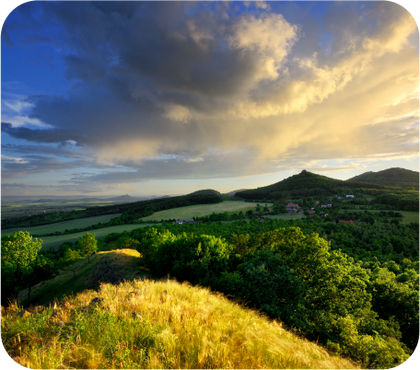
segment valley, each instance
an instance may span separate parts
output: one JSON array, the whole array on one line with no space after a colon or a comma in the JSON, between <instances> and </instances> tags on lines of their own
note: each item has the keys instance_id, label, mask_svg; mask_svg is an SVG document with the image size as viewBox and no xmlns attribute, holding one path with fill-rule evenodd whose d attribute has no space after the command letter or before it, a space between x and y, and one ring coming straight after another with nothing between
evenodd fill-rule
<instances>
[{"instance_id":1,"label":"valley","mask_svg":"<svg viewBox=\"0 0 420 370\"><path fill-rule=\"evenodd\" d=\"M239 360L237 366L278 367L351 367L385 368L402 363L410 356L418 339L419 211L413 209L418 192L410 179L410 188L352 182L348 183L304 171L269 187L239 192L233 196L208 189L181 196L119 204L88 207L81 211L9 218L2 221L14 228L2 228L2 300L7 327L4 335L8 352L16 354L16 335L31 319L42 330L41 318L50 319L51 312L38 308L49 301L55 301L62 325L68 332L68 354L61 360L66 367L71 359L79 366L115 366L110 357L91 341L92 336L78 327L80 320L103 320L108 335L116 338L112 346L130 342L114 324L118 317L128 327L136 324L143 334L150 322L157 330L136 339L144 343L146 337L161 345L157 347L144 345L149 355L135 358L128 354L141 348L128 344L126 355L117 360L122 368L163 366L194 367L220 365L215 356L207 353L205 348L182 342L190 349L184 355L177 357L181 350L171 346L173 335L182 336L177 327L187 303L180 299L159 319L150 307L135 308L134 297L127 290L143 292L153 282L160 292L152 293L154 307L164 307L168 299L162 292L179 291L184 298L188 289L202 289L189 310L192 333L200 323L201 307L212 298L202 296L208 288L218 299L227 300L229 313L239 304L245 315L256 313L278 335L286 334L291 351L306 345L291 338L295 332L312 346L315 340L319 346L316 353L328 353L308 362L300 362L297 355L286 359L282 351L275 359L259 357L272 345L260 338L258 359ZM19 363L40 367L53 367L61 364L38 359L28 350ZM10 246L26 245L32 252L26 256L18 270L14 262L21 258ZM74 303L95 298L104 299L103 304L86 309ZM63 351L64 347L51 336L47 340L51 352ZM121 314L128 306L137 318L140 314L144 320L135 324L130 315ZM242 347L227 348L226 356L240 356ZM88 357L74 352L79 345L85 346ZM215 335L213 327L199 335L209 338ZM113 313L104 315L101 307L112 307ZM250 343L247 335L233 341ZM335 356L344 357L349 363L340 363ZM33 339L41 334L37 330L31 334ZM74 316L78 306L82 316ZM240 335L236 328L230 335ZM159 350L164 346L165 357ZM26 271L18 276L15 271ZM10 298L18 299L8 304Z\"/></svg>"}]
</instances>

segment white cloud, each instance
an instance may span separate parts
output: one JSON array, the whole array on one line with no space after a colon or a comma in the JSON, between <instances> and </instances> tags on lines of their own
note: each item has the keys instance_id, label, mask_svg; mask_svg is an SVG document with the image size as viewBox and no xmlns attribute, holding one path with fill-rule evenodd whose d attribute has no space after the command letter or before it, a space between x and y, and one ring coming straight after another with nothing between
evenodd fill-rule
<instances>
[{"instance_id":1,"label":"white cloud","mask_svg":"<svg viewBox=\"0 0 420 370\"><path fill-rule=\"evenodd\" d=\"M14 157L10 157L2 154L1 156L1 160L5 162L8 162L22 164L29 163L28 161L22 158Z\"/></svg>"}]
</instances>

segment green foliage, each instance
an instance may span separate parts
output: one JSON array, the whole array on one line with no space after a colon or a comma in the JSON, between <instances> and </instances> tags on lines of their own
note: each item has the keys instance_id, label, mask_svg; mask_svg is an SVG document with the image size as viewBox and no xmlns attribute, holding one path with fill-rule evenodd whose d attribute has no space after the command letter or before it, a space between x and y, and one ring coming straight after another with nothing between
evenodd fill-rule
<instances>
[{"instance_id":1,"label":"green foliage","mask_svg":"<svg viewBox=\"0 0 420 370\"><path fill-rule=\"evenodd\" d=\"M97 249L97 242L95 236L95 234L91 234L87 232L87 233L82 236L77 243L77 250L79 251L80 255L84 257L88 257L88 262L90 262L90 255L96 251Z\"/></svg>"},{"instance_id":2,"label":"green foliage","mask_svg":"<svg viewBox=\"0 0 420 370\"><path fill-rule=\"evenodd\" d=\"M349 181L355 181L367 183L377 184L389 186L396 186L403 187L409 189L419 189L419 172L400 168L390 168L382 171L374 172L370 171L349 179Z\"/></svg>"},{"instance_id":3,"label":"green foliage","mask_svg":"<svg viewBox=\"0 0 420 370\"><path fill-rule=\"evenodd\" d=\"M405 305L389 292L388 299L394 304L400 301L401 315L394 316L383 314L379 317L373 309L379 311L376 289L395 278L395 274L384 267L378 268L372 273L340 250L332 250L328 242L316 233L305 234L298 227L288 227L251 235L247 234L233 234L230 239L231 244L220 238L207 235L198 236L182 232L176 235L166 230L152 229L144 233L139 245L147 250L148 267L159 276L170 275L180 280L207 285L214 289L240 298L274 318L279 318L286 324L297 329L312 339L316 339L341 353L358 360L365 366L379 367L391 365L395 366L408 357L409 352L400 339L411 340L410 334L415 325L415 313L410 310L416 307L415 296L404 295ZM405 266L412 266L408 259ZM389 262L390 268L398 269ZM413 292L407 287L407 294ZM403 337L399 329L401 325Z\"/></svg>"},{"instance_id":4,"label":"green foliage","mask_svg":"<svg viewBox=\"0 0 420 370\"><path fill-rule=\"evenodd\" d=\"M2 304L6 304L8 299L15 295L18 291L24 287L26 278L33 272L33 265L42 246L42 240L33 239L29 232L14 232L12 236L2 235L1 240L1 264L2 298Z\"/></svg>"},{"instance_id":5,"label":"green foliage","mask_svg":"<svg viewBox=\"0 0 420 370\"><path fill-rule=\"evenodd\" d=\"M182 234L174 240L171 238L159 245L154 254L151 256L149 266L159 276L163 276L169 274L182 281L187 280L193 283L200 283L205 284L209 282L213 276L217 276L223 271L227 270L229 254L231 253L232 247L223 240L212 236L204 235L198 236Z\"/></svg>"},{"instance_id":6,"label":"green foliage","mask_svg":"<svg viewBox=\"0 0 420 370\"><path fill-rule=\"evenodd\" d=\"M281 257L269 249L264 249L249 256L245 261L237 267L237 271L241 274L243 282L240 293L245 299L253 302L256 306L261 308L271 316L276 318L280 317L282 321L289 325L293 325L302 328L306 325L305 301L304 297L306 288L304 284L288 266L284 262Z\"/></svg>"}]
</instances>

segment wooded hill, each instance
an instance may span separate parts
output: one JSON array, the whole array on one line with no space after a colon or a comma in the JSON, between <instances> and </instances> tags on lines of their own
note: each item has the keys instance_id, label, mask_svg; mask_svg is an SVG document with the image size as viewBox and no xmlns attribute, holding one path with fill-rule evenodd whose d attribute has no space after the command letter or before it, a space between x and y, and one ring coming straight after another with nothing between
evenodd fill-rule
<instances>
[{"instance_id":1,"label":"wooded hill","mask_svg":"<svg viewBox=\"0 0 420 370\"><path fill-rule=\"evenodd\" d=\"M390 168L382 171L374 172L370 171L354 177L346 181L354 181L375 184L383 185L387 186L400 187L407 189L419 189L419 172L405 169L401 168Z\"/></svg>"},{"instance_id":2,"label":"wooded hill","mask_svg":"<svg viewBox=\"0 0 420 370\"><path fill-rule=\"evenodd\" d=\"M382 192L387 191L392 191L393 189L380 184L364 183L353 181L346 181L335 179L309 172L310 171L303 170L300 174L294 175L288 178L274 184L259 188L236 193L236 196L245 199L280 199L287 194L291 196L324 196L337 194L338 192L356 189L374 189Z\"/></svg>"}]
</instances>

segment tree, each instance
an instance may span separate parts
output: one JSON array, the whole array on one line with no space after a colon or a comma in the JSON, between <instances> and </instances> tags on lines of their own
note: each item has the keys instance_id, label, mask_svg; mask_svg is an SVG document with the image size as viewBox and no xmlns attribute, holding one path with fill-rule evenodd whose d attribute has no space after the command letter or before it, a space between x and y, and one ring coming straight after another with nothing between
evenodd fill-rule
<instances>
[{"instance_id":1,"label":"tree","mask_svg":"<svg viewBox=\"0 0 420 370\"><path fill-rule=\"evenodd\" d=\"M1 240L1 280L2 293L1 298L2 304L6 304L7 301L18 293L21 289L25 287L25 283L28 276L33 273L34 269L33 268L38 255L39 250L42 248L42 240L34 238L28 232L18 231L9 236L10 235L2 235Z\"/></svg>"},{"instance_id":2,"label":"tree","mask_svg":"<svg viewBox=\"0 0 420 370\"><path fill-rule=\"evenodd\" d=\"M95 238L95 234L91 234L88 232L85 234L79 239L78 244L78 249L81 255L83 256L87 256L88 258L88 263L90 263L90 258L91 254L95 252L97 249L97 241Z\"/></svg>"},{"instance_id":3,"label":"tree","mask_svg":"<svg viewBox=\"0 0 420 370\"><path fill-rule=\"evenodd\" d=\"M23 285L29 289L27 294L28 300L27 304L30 305L30 299L31 291L32 287L42 281L51 279L58 274L58 267L54 262L42 255L37 255L37 257L32 265L32 272L26 276L25 280Z\"/></svg>"}]
</instances>

